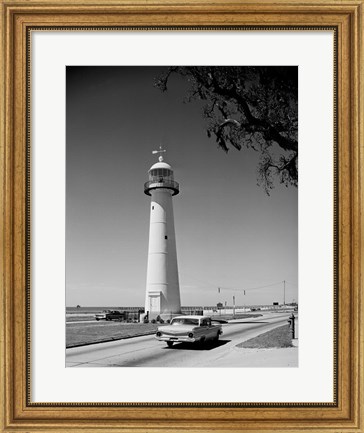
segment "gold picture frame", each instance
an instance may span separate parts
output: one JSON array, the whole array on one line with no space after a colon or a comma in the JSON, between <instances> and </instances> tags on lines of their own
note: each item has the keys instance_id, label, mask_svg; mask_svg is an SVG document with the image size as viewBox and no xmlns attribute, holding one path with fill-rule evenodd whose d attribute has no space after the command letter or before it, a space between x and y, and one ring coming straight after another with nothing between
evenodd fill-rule
<instances>
[{"instance_id":1,"label":"gold picture frame","mask_svg":"<svg viewBox=\"0 0 364 433\"><path fill-rule=\"evenodd\" d=\"M364 432L364 367L363 314L362 289L363 285L362 230L363 176L363 84L363 0L332 1L328 0L301 1L293 0L253 2L249 0L207 0L162 1L110 0L103 2L88 0L30 0L26 2L1 0L2 30L2 55L0 89L1 99L1 203L2 207L1 230L2 277L1 282L1 430L5 432L79 432L83 431L144 432L223 432L283 431L290 432ZM30 275L29 184L29 104L30 90L28 86L29 62L29 33L33 28L90 30L104 28L225 28L242 26L258 29L331 29L335 34L336 75L335 110L336 179L335 186L337 230L336 236L335 349L335 400L332 404L288 403L227 404L219 403L144 403L127 404L97 403L31 403L30 398L30 368L29 293Z\"/></svg>"}]
</instances>

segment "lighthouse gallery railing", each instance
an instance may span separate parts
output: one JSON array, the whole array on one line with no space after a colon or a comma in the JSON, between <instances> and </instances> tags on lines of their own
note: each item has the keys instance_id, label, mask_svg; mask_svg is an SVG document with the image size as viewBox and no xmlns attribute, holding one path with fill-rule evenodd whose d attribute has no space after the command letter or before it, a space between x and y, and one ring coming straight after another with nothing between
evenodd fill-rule
<instances>
[{"instance_id":1,"label":"lighthouse gallery railing","mask_svg":"<svg viewBox=\"0 0 364 433\"><path fill-rule=\"evenodd\" d=\"M149 191L153 189L164 188L168 188L173 190L174 192L173 196L174 195L178 194L179 190L179 183L175 181L171 180L167 180L159 181L152 180L147 182L144 185L144 193L150 195Z\"/></svg>"}]
</instances>

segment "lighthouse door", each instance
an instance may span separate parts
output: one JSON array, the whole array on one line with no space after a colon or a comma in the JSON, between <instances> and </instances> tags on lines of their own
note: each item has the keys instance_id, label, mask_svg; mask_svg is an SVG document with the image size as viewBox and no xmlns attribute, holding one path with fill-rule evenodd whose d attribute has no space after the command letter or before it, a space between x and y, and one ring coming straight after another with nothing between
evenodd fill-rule
<instances>
[{"instance_id":1,"label":"lighthouse door","mask_svg":"<svg viewBox=\"0 0 364 433\"><path fill-rule=\"evenodd\" d=\"M160 292L151 293L153 292L151 292L149 297L150 305L150 312L153 313L157 313L159 314L161 310L161 296Z\"/></svg>"},{"instance_id":2,"label":"lighthouse door","mask_svg":"<svg viewBox=\"0 0 364 433\"><path fill-rule=\"evenodd\" d=\"M160 310L160 297L152 297L151 300L151 311L154 312L159 312Z\"/></svg>"}]
</instances>

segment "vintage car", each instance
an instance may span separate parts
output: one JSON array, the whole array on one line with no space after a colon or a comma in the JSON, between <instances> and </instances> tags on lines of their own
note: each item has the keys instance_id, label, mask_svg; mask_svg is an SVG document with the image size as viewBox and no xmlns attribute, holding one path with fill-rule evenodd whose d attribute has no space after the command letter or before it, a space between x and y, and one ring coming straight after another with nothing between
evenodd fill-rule
<instances>
[{"instance_id":1,"label":"vintage car","mask_svg":"<svg viewBox=\"0 0 364 433\"><path fill-rule=\"evenodd\" d=\"M114 310L104 310L104 311L95 315L95 318L97 321L102 320L110 321L111 320L121 320L124 318L124 314L122 312Z\"/></svg>"},{"instance_id":2,"label":"vintage car","mask_svg":"<svg viewBox=\"0 0 364 433\"><path fill-rule=\"evenodd\" d=\"M176 342L203 343L207 341L207 340L218 341L219 337L222 333L222 329L221 325L212 323L211 318L206 316L177 316L172 319L169 325L160 326L156 333L155 338L160 341L165 341L170 348Z\"/></svg>"},{"instance_id":3,"label":"vintage car","mask_svg":"<svg viewBox=\"0 0 364 433\"><path fill-rule=\"evenodd\" d=\"M111 311L109 310L103 310L102 312L98 313L95 314L95 318L97 321L102 320L106 320L106 314Z\"/></svg>"}]
</instances>

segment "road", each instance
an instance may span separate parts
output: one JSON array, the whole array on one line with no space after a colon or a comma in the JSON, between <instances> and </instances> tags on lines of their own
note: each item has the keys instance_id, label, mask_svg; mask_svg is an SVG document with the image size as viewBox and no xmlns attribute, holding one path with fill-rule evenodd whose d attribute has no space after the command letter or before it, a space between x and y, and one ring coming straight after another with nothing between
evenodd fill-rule
<instances>
[{"instance_id":1,"label":"road","mask_svg":"<svg viewBox=\"0 0 364 433\"><path fill-rule=\"evenodd\" d=\"M247 340L281 325L287 324L289 313L267 313L260 317L252 319L246 319L223 325L223 334L220 338L219 342L201 347L185 343L175 344L172 348L168 348L165 343L157 341L152 335L104 343L95 344L87 346L66 349L66 367L73 367L207 367L214 367L218 366L235 367L243 366L241 354L245 349L237 349L236 345ZM297 350L285 349L276 349L280 353L279 360L285 352L293 352L289 355L297 357ZM273 366L292 366L292 359L285 363L284 358L281 364ZM267 349L259 352L265 352L273 349ZM258 349L254 349L254 353L257 353ZM293 364L297 363L293 359Z\"/></svg>"}]
</instances>

